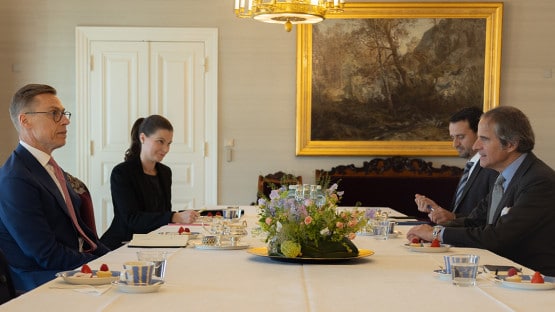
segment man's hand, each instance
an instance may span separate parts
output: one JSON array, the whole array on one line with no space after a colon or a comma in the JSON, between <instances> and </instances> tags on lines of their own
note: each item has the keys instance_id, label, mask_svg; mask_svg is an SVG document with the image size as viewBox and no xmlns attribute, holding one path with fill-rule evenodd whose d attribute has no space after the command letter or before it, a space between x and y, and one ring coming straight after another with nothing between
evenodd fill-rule
<instances>
[{"instance_id":1,"label":"man's hand","mask_svg":"<svg viewBox=\"0 0 555 312\"><path fill-rule=\"evenodd\" d=\"M436 204L432 199L430 199L423 195L419 194L415 194L415 203L417 204L418 210L422 212L429 213L433 211L433 210L437 208L442 208Z\"/></svg>"},{"instance_id":2,"label":"man's hand","mask_svg":"<svg viewBox=\"0 0 555 312\"><path fill-rule=\"evenodd\" d=\"M421 225L418 225L413 227L408 231L406 236L409 241L412 241L414 237L415 238L430 242L433 238L433 229L434 228L429 225L425 224Z\"/></svg>"},{"instance_id":3,"label":"man's hand","mask_svg":"<svg viewBox=\"0 0 555 312\"><path fill-rule=\"evenodd\" d=\"M433 209L428 215L431 221L437 224L444 225L448 222L454 220L456 217L456 215L450 211L449 211L438 206L438 207Z\"/></svg>"}]
</instances>

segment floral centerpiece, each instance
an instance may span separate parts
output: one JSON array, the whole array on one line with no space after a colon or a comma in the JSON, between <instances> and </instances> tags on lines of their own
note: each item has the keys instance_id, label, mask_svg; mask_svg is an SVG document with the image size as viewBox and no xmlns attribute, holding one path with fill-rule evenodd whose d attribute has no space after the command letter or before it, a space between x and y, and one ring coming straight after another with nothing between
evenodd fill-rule
<instances>
[{"instance_id":1,"label":"floral centerpiece","mask_svg":"<svg viewBox=\"0 0 555 312\"><path fill-rule=\"evenodd\" d=\"M358 249L351 241L366 224L367 220L364 212L357 209L338 211L337 204L343 192L337 192L338 184L333 184L330 188L323 191L319 191L319 195L305 198L294 191L289 192L285 186L272 190L268 198L260 198L258 202L259 206L259 223L263 231L267 233L268 253L271 256L318 258L345 258L358 256Z\"/></svg>"}]
</instances>

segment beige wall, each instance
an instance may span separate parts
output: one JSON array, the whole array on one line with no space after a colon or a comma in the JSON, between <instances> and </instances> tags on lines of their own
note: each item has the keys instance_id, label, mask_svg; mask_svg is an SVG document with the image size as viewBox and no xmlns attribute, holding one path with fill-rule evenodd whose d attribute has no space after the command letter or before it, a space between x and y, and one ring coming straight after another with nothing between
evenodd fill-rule
<instances>
[{"instance_id":1,"label":"beige wall","mask_svg":"<svg viewBox=\"0 0 555 312\"><path fill-rule=\"evenodd\" d=\"M257 175L283 170L302 175L306 182L313 181L314 169L328 169L335 165L350 164L360 165L371 157L295 157L295 133L296 51L295 32L285 33L280 25L271 25L236 18L232 11L234 0L4 0L0 6L0 123L0 163L3 163L17 143L16 134L7 114L10 97L17 88L31 82L51 84L59 90L59 95L69 111L75 111L75 49L74 30L76 26L135 26L214 27L219 29L219 127L218 132L220 145L219 178L219 203L234 204L248 204L255 198ZM555 43L552 32L555 27L555 1L551 0L505 0L501 88L501 104L517 106L529 116L536 132L537 142L536 153L550 165L555 167L555 147L551 135L555 117L555 78L544 78L544 72L555 68ZM75 128L81 126L73 122L67 146L56 152L56 156L67 171L75 172ZM232 137L235 141L233 162L225 162L223 155L223 141ZM458 158L429 158L435 164L443 163L461 165L462 160Z\"/></svg>"}]
</instances>

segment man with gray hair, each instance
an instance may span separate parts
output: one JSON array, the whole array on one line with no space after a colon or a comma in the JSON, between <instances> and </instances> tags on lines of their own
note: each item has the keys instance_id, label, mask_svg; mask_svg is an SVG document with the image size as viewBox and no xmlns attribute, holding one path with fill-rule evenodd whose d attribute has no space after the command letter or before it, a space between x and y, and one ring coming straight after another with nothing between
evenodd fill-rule
<instances>
[{"instance_id":1,"label":"man with gray hair","mask_svg":"<svg viewBox=\"0 0 555 312\"><path fill-rule=\"evenodd\" d=\"M546 275L555 276L555 233L555 172L532 153L535 142L533 130L527 117L517 107L501 106L486 112L481 118L478 128L478 138L473 147L480 155L480 166L493 169L500 173L494 185L493 189L468 217L461 220L460 226L450 225L446 227L422 225L411 228L406 235L408 239L418 238L429 241L437 238L442 242L456 246L488 249L493 252Z\"/></svg>"}]
</instances>

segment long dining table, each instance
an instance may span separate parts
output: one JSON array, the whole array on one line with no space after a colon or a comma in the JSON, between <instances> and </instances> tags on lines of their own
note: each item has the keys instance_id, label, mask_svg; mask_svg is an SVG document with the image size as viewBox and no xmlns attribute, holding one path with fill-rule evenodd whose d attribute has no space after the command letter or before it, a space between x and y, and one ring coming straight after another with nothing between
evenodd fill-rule
<instances>
[{"instance_id":1,"label":"long dining table","mask_svg":"<svg viewBox=\"0 0 555 312\"><path fill-rule=\"evenodd\" d=\"M443 253L413 252L405 245L407 241L404 235L411 226L398 224L394 229L402 233L387 240L378 240L370 236L357 236L354 241L358 248L374 251L374 255L336 263L306 263L284 262L264 256L250 254L247 249L225 250L207 250L194 247L195 241L191 239L187 248L159 248L169 253L166 271L165 282L157 291L149 293L124 293L116 286L99 286L90 291L67 284L59 277L0 306L0 311L186 311L423 311L552 311L555 304L555 290L525 290L505 287L494 279L491 274L479 273L475 287L456 287L450 281L433 274L444 263L443 256L458 253L468 253L480 255L480 264L523 266L486 250L454 247ZM136 251L144 249L124 246L88 264L94 269L105 263L113 270L118 270L125 261L136 260ZM257 227L256 206L245 206L243 218L249 226L249 234L240 242L250 247L265 247L263 236L252 230ZM168 225L156 230L162 232L177 231L180 226ZM202 227L195 225L185 225L193 231L203 232ZM523 267L523 274L533 274L532 270Z\"/></svg>"}]
</instances>

